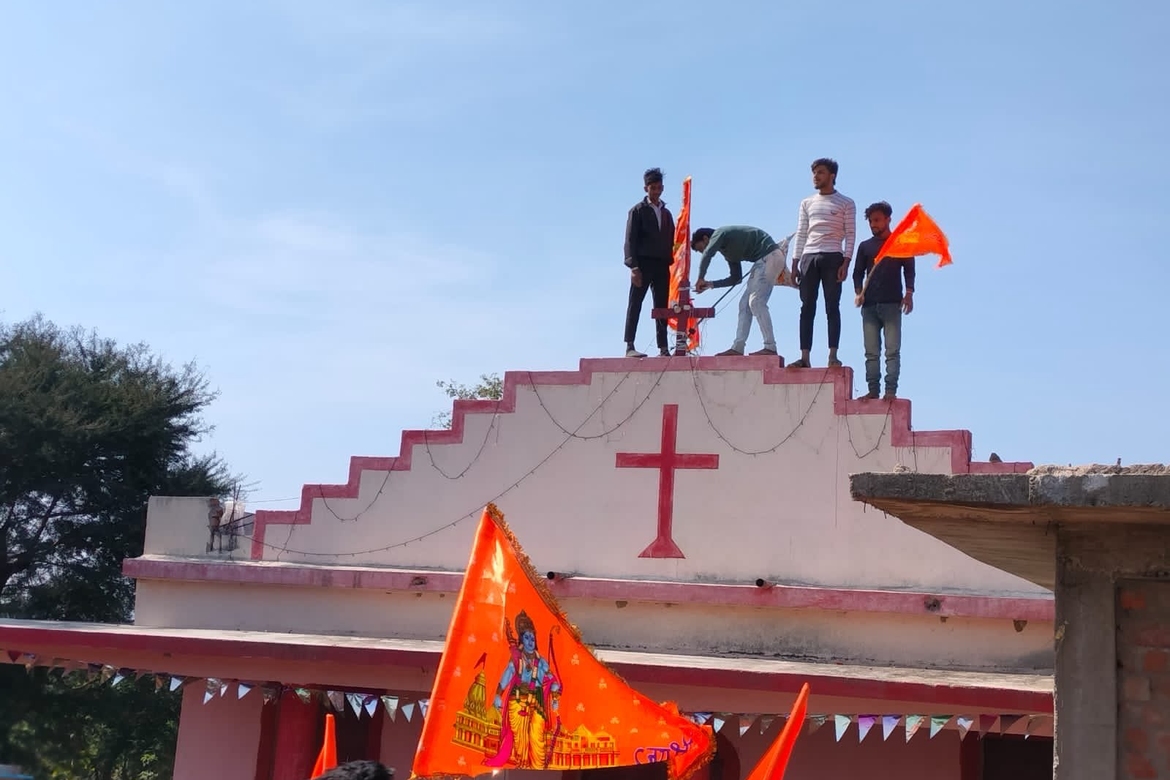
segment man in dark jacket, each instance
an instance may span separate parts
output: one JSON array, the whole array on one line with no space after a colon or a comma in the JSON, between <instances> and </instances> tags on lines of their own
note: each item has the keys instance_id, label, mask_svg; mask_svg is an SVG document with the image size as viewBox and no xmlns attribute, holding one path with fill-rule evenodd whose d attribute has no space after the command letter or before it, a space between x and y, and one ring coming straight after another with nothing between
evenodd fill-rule
<instances>
[{"instance_id":1,"label":"man in dark jacket","mask_svg":"<svg viewBox=\"0 0 1170 780\"><path fill-rule=\"evenodd\" d=\"M644 172L644 189L648 196L629 210L624 245L624 263L630 269L631 277L625 328L626 357L647 357L635 348L637 328L647 290L651 290L653 307L665 309L668 305L670 267L673 262L673 243L675 227L673 217L661 199L663 188L663 172L654 167ZM666 319L657 319L655 323L658 350L661 356L669 356Z\"/></svg>"},{"instance_id":2,"label":"man in dark jacket","mask_svg":"<svg viewBox=\"0 0 1170 780\"><path fill-rule=\"evenodd\" d=\"M874 260L890 233L891 205L882 201L870 205L864 212L874 237L859 244L853 277L855 292L855 305L861 308L868 393L866 399L879 399L881 377L879 355L884 335L886 364L885 399L896 398L900 371L900 352L903 315L912 313L915 278L915 258L884 257L875 267ZM902 291L902 276L905 276L906 292Z\"/></svg>"}]
</instances>

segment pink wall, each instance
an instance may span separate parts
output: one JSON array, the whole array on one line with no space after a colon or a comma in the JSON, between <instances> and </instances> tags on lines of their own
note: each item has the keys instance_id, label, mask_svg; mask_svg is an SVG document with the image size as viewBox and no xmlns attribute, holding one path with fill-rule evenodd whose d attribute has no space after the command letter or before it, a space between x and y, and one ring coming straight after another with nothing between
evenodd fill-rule
<instances>
[{"instance_id":1,"label":"pink wall","mask_svg":"<svg viewBox=\"0 0 1170 780\"><path fill-rule=\"evenodd\" d=\"M927 733L919 732L908 745L900 728L885 742L881 741L880 726L871 731L863 743L858 744L856 725L837 744L831 725L827 724L812 735L802 734L784 780L852 780L857 777L866 780L960 780L959 742L957 732L943 732L930 740Z\"/></svg>"},{"instance_id":2,"label":"pink wall","mask_svg":"<svg viewBox=\"0 0 1170 780\"><path fill-rule=\"evenodd\" d=\"M861 776L868 780L961 780L958 733L948 728L930 740L926 726L907 743L904 736L904 727L901 723L887 741L882 740L880 723L871 730L863 743L858 744L857 724L852 724L839 743L835 741L833 725L829 722L813 734L801 734L785 780L852 780ZM409 723L400 715L395 723L386 722L383 732L381 762L395 768L397 777L407 779L421 729L421 719L417 716ZM733 746L740 769L739 780L745 778L779 732L781 721L776 722L764 735L754 728L740 736L732 723L721 732L721 742ZM530 772L502 771L496 780L524 780ZM556 780L556 775L539 775Z\"/></svg>"},{"instance_id":3,"label":"pink wall","mask_svg":"<svg viewBox=\"0 0 1170 780\"><path fill-rule=\"evenodd\" d=\"M405 717L400 712L393 723L388 717L384 722L381 743L380 762L395 769L395 777L399 780L405 780L410 777L410 771L423 724L423 718L416 713L411 722L406 722Z\"/></svg>"},{"instance_id":4,"label":"pink wall","mask_svg":"<svg viewBox=\"0 0 1170 780\"><path fill-rule=\"evenodd\" d=\"M203 703L204 688L200 685L190 685L184 691L173 780L255 780L255 776L261 728L262 695L254 690L243 699L237 699L234 684L226 696L216 698L206 704Z\"/></svg>"}]
</instances>

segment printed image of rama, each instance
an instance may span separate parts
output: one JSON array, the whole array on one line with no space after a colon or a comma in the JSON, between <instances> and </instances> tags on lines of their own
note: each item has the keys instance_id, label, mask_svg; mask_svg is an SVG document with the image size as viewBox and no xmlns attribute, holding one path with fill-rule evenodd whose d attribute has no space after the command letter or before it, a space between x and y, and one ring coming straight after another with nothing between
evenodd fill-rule
<instances>
[{"instance_id":1,"label":"printed image of rama","mask_svg":"<svg viewBox=\"0 0 1170 780\"><path fill-rule=\"evenodd\" d=\"M475 665L476 675L468 690L464 706L456 715L454 743L484 753L484 767L553 770L602 768L617 766L618 752L614 738L603 731L591 732L581 724L570 730L561 718L560 705L564 682L557 667L554 640L561 627L554 625L548 634L547 659L541 654L535 625L526 612L520 611L511 623L505 622L507 642L507 659L489 704L486 671L489 653L484 653Z\"/></svg>"}]
</instances>

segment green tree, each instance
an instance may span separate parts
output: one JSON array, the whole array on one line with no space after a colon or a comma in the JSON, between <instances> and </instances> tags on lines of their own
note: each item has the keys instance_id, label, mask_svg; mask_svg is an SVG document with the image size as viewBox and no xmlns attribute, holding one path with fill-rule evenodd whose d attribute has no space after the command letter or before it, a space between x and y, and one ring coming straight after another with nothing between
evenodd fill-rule
<instances>
[{"instance_id":1,"label":"green tree","mask_svg":"<svg viewBox=\"0 0 1170 780\"><path fill-rule=\"evenodd\" d=\"M172 368L142 344L125 346L78 329L63 330L39 317L19 324L0 324L0 617L124 623L132 618L133 584L121 575L122 560L142 554L147 500L152 495L227 495L234 481L218 455L196 455L192 449L210 429L201 416L215 397L202 373L192 364ZM0 675L0 761L31 768L38 778L91 778L95 780L149 780L170 777L178 715L178 696L155 689L152 681L125 681L115 690L107 683L67 680L40 668L29 675L21 667L3 666Z\"/></svg>"},{"instance_id":2,"label":"green tree","mask_svg":"<svg viewBox=\"0 0 1170 780\"><path fill-rule=\"evenodd\" d=\"M440 380L435 383L450 400L501 400L503 391L503 379L497 374L485 374L480 376L478 383L469 386L452 380L444 381ZM446 411L435 415L432 423L439 427L449 428L452 422L451 411Z\"/></svg>"}]
</instances>

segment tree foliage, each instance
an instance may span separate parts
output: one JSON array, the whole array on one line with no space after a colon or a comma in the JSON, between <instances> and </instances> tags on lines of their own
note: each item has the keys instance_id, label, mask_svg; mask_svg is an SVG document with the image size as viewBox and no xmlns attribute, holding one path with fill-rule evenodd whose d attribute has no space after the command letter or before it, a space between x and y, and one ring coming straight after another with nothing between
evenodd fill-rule
<instances>
[{"instance_id":1,"label":"tree foliage","mask_svg":"<svg viewBox=\"0 0 1170 780\"><path fill-rule=\"evenodd\" d=\"M445 381L441 380L435 383L445 394L449 399L456 400L501 400L503 391L503 379L497 374L483 374L475 385L467 385L451 380ZM452 421L451 412L447 411L436 415L433 421L439 427L449 428Z\"/></svg>"},{"instance_id":2,"label":"tree foliage","mask_svg":"<svg viewBox=\"0 0 1170 780\"><path fill-rule=\"evenodd\" d=\"M123 560L143 552L147 499L152 495L226 495L233 480L217 455L197 455L191 449L209 430L201 415L216 396L196 366L171 367L142 344L125 346L78 329L64 330L40 318L10 325L0 323L0 617L124 623L132 618L134 586L120 574ZM0 700L21 702L21 707L0 707L0 760L33 768L38 777L134 780L169 777L177 716L177 697L148 685L124 683L116 690L99 683L75 683L39 670L29 676L21 667L0 666Z\"/></svg>"}]
</instances>

